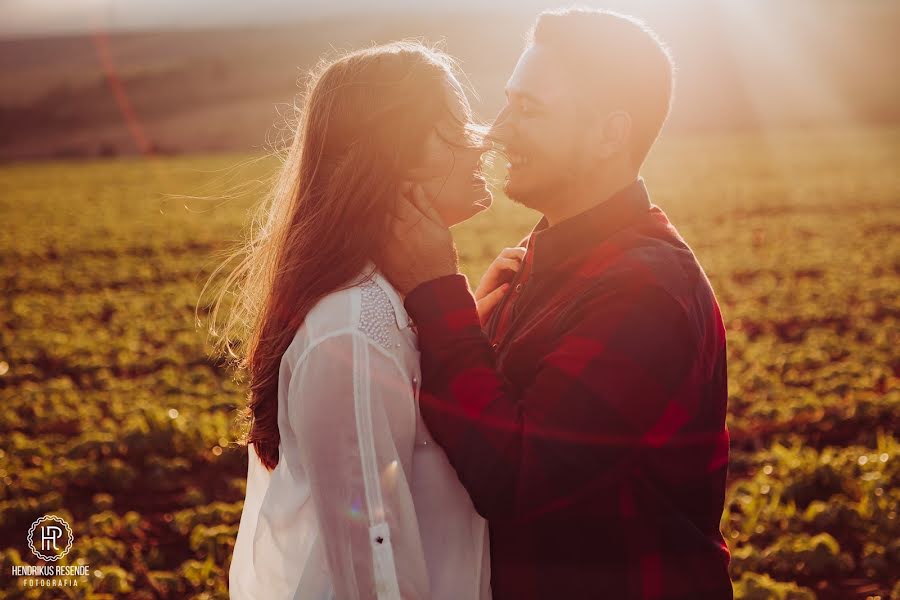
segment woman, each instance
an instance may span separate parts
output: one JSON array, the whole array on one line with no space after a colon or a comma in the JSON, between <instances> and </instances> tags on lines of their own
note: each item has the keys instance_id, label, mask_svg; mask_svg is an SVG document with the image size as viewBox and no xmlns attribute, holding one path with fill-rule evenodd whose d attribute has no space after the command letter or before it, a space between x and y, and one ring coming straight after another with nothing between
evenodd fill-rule
<instances>
[{"instance_id":1,"label":"woman","mask_svg":"<svg viewBox=\"0 0 900 600\"><path fill-rule=\"evenodd\" d=\"M488 207L492 199L478 170L484 148L471 123L471 112L449 56L415 43L396 43L355 52L324 65L311 77L304 111L260 228L213 310L212 321L229 286L237 284L236 299L223 330L222 344L250 375L247 491L229 575L232 598L278 599L371 598L490 598L487 524L477 513L441 449L433 442L418 413L420 377L416 335L399 295L374 267L380 250L389 238L394 202L412 189L427 197L449 227ZM517 269L519 253L510 249L495 261L475 293L484 317L503 293L503 270ZM241 338L240 353L232 352L232 338Z\"/></svg>"}]
</instances>

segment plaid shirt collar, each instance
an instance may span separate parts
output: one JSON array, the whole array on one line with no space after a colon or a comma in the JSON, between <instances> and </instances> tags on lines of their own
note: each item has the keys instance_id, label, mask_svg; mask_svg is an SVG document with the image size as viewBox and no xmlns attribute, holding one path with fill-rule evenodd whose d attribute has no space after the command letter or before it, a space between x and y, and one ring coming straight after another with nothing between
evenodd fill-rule
<instances>
[{"instance_id":1,"label":"plaid shirt collar","mask_svg":"<svg viewBox=\"0 0 900 600\"><path fill-rule=\"evenodd\" d=\"M605 201L575 216L550 227L546 216L536 225L528 239L528 248L533 256L532 272L536 274L552 269L571 259L576 258L630 223L651 208L649 195L643 180L639 178L613 195Z\"/></svg>"}]
</instances>

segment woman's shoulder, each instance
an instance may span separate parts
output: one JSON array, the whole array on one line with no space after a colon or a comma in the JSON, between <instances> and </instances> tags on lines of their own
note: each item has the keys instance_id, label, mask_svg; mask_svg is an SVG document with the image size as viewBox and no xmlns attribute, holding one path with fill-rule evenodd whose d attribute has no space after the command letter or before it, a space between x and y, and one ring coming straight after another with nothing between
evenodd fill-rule
<instances>
[{"instance_id":1,"label":"woman's shoulder","mask_svg":"<svg viewBox=\"0 0 900 600\"><path fill-rule=\"evenodd\" d=\"M346 286L325 296L309 311L303 324L297 332L295 342L303 343L312 344L316 340L343 334L362 334L375 343L388 349L395 346L397 333L411 324L399 294L379 272L373 269L365 269Z\"/></svg>"}]
</instances>

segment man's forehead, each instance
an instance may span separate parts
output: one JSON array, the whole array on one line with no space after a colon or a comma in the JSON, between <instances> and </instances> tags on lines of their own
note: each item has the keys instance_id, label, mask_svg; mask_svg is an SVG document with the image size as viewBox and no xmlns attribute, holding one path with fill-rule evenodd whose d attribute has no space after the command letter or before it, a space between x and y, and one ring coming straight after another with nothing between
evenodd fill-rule
<instances>
[{"instance_id":1,"label":"man's forehead","mask_svg":"<svg viewBox=\"0 0 900 600\"><path fill-rule=\"evenodd\" d=\"M558 57L554 57L547 49L540 45L531 45L520 56L515 68L506 85L506 91L509 96L518 95L527 96L547 104L551 104L557 99L567 94L569 88L558 63Z\"/></svg>"}]
</instances>

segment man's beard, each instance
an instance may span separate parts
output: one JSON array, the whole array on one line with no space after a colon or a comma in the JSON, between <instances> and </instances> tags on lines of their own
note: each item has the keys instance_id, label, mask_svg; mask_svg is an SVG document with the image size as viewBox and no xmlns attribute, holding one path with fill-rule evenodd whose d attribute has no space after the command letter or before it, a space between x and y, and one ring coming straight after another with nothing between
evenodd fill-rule
<instances>
[{"instance_id":1,"label":"man's beard","mask_svg":"<svg viewBox=\"0 0 900 600\"><path fill-rule=\"evenodd\" d=\"M508 179L504 184L503 189L504 193L513 203L530 208L529 204L527 200L527 193L511 191Z\"/></svg>"},{"instance_id":2,"label":"man's beard","mask_svg":"<svg viewBox=\"0 0 900 600\"><path fill-rule=\"evenodd\" d=\"M503 186L504 194L516 204L543 213L550 204L560 201L559 195L572 188L574 184L586 176L586 166L580 162L581 158L582 147L573 143L569 148L565 160L552 160L547 157L539 158L536 164L529 168L534 169L541 165L545 167L543 171L545 177L536 179L531 185L517 191L514 186L510 190L510 178L508 174ZM557 168L548 167L547 162L564 166ZM528 152L529 156L534 157L536 152ZM532 177L537 173L533 171L527 174Z\"/></svg>"},{"instance_id":3,"label":"man's beard","mask_svg":"<svg viewBox=\"0 0 900 600\"><path fill-rule=\"evenodd\" d=\"M539 212L543 212L549 202L553 202L553 197L558 189L565 184L563 178L554 178L553 180L544 182L538 182L524 189L516 190L514 186L511 188L509 179L504 183L504 193L514 203Z\"/></svg>"}]
</instances>

